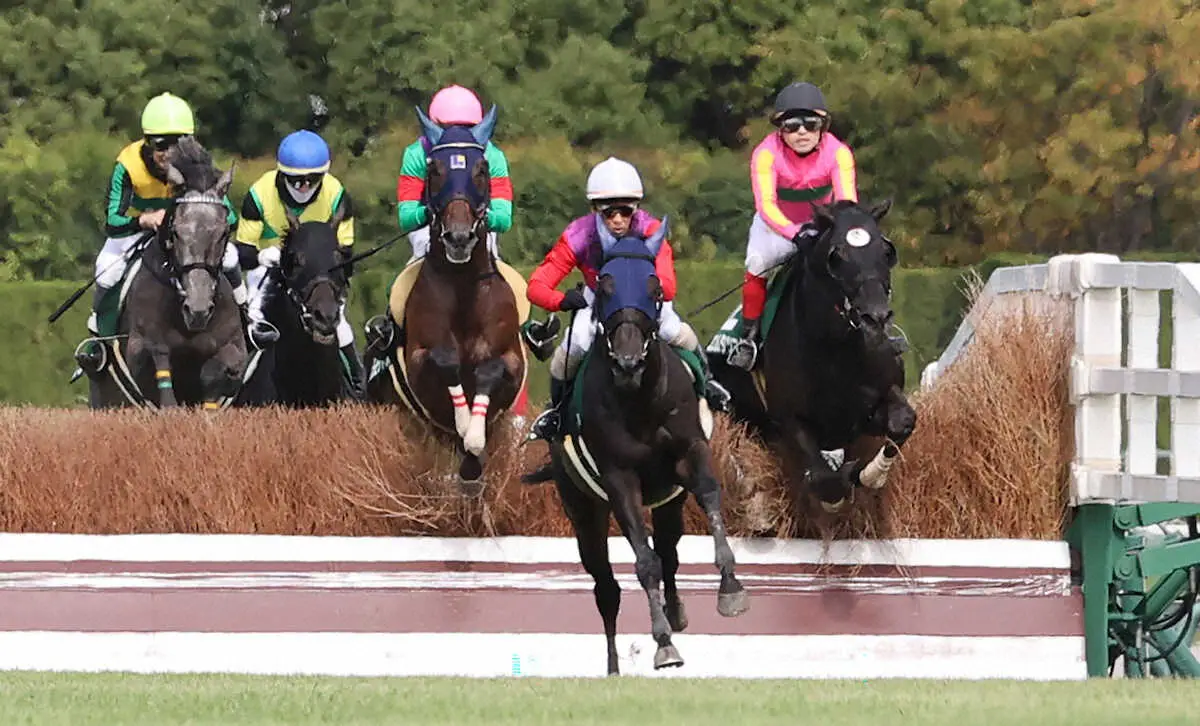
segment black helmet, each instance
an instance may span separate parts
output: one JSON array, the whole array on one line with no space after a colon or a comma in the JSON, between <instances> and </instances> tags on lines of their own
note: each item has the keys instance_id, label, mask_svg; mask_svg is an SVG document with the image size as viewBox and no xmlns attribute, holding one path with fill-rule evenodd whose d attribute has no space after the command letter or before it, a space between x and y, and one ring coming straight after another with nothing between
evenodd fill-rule
<instances>
[{"instance_id":1,"label":"black helmet","mask_svg":"<svg viewBox=\"0 0 1200 726\"><path fill-rule=\"evenodd\" d=\"M828 112L823 94L819 88L809 82L794 82L782 89L776 97L771 122L777 124L786 117L801 111L818 111L827 116Z\"/></svg>"}]
</instances>

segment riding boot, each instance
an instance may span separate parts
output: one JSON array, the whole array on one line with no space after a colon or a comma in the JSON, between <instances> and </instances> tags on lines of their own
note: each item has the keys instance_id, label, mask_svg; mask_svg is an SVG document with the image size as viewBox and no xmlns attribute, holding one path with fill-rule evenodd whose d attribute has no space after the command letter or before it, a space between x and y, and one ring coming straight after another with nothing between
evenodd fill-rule
<instances>
[{"instance_id":1,"label":"riding boot","mask_svg":"<svg viewBox=\"0 0 1200 726\"><path fill-rule=\"evenodd\" d=\"M530 440L542 439L548 442L557 438L562 432L562 414L560 410L568 383L552 376L550 389L551 397L550 404L534 421L531 427Z\"/></svg>"},{"instance_id":2,"label":"riding boot","mask_svg":"<svg viewBox=\"0 0 1200 726\"><path fill-rule=\"evenodd\" d=\"M339 348L346 361L353 397L360 400L365 397L365 370L353 340L348 344Z\"/></svg>"},{"instance_id":3,"label":"riding boot","mask_svg":"<svg viewBox=\"0 0 1200 726\"><path fill-rule=\"evenodd\" d=\"M704 394L710 409L720 411L727 411L731 396L728 390L716 380L712 373L710 365L703 344L698 344L692 352L698 357L704 381Z\"/></svg>"},{"instance_id":4,"label":"riding boot","mask_svg":"<svg viewBox=\"0 0 1200 726\"><path fill-rule=\"evenodd\" d=\"M743 336L735 345L728 355L727 360L728 364L748 371L752 370L757 359L758 351L759 318L752 319L748 318L743 320Z\"/></svg>"}]
</instances>

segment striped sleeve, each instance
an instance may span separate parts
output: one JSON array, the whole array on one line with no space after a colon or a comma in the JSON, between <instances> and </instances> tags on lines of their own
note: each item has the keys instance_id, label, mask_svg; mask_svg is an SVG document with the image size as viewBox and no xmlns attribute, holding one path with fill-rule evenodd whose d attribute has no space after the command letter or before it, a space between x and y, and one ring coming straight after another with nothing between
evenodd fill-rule
<instances>
[{"instance_id":1,"label":"striped sleeve","mask_svg":"<svg viewBox=\"0 0 1200 726\"><path fill-rule=\"evenodd\" d=\"M775 157L771 151L765 148L760 148L754 152L751 161L751 171L752 187L755 199L756 210L766 223L776 232L789 239L797 233L800 226L793 223L782 211L778 205L777 185L774 168Z\"/></svg>"},{"instance_id":2,"label":"striped sleeve","mask_svg":"<svg viewBox=\"0 0 1200 726\"><path fill-rule=\"evenodd\" d=\"M424 191L424 181L426 169L425 152L418 141L406 148L403 156L401 170L397 185L398 219L401 233L409 233L428 224L428 213L422 199Z\"/></svg>"},{"instance_id":3,"label":"striped sleeve","mask_svg":"<svg viewBox=\"0 0 1200 726\"><path fill-rule=\"evenodd\" d=\"M139 228L134 215L127 215L133 196L133 189L132 182L124 165L118 162L113 169L109 185L106 208L106 219L105 230L108 237L120 237L137 232Z\"/></svg>"},{"instance_id":4,"label":"striped sleeve","mask_svg":"<svg viewBox=\"0 0 1200 726\"><path fill-rule=\"evenodd\" d=\"M490 173L490 202L488 216L489 229L499 234L510 230L513 222L513 189L507 160L503 152L493 144L489 143L485 149L485 156L488 162Z\"/></svg>"},{"instance_id":5,"label":"striped sleeve","mask_svg":"<svg viewBox=\"0 0 1200 726\"><path fill-rule=\"evenodd\" d=\"M849 146L841 145L835 153L835 165L832 177L834 199L838 201L845 200L857 202L858 198L856 184L856 170L854 156Z\"/></svg>"}]
</instances>

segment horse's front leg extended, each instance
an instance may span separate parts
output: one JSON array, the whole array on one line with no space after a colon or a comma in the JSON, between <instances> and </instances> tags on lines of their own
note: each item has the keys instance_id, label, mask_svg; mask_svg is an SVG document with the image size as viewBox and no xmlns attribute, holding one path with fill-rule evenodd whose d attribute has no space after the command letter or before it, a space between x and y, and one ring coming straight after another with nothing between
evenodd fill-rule
<instances>
[{"instance_id":1,"label":"horse's front leg extended","mask_svg":"<svg viewBox=\"0 0 1200 726\"><path fill-rule=\"evenodd\" d=\"M170 350L164 346L155 346L150 348L149 352L154 365L156 385L158 391L160 408L174 407L178 405L173 386L172 371L170 361Z\"/></svg>"},{"instance_id":2,"label":"horse's front leg extended","mask_svg":"<svg viewBox=\"0 0 1200 726\"><path fill-rule=\"evenodd\" d=\"M816 438L802 426L799 421L792 419L783 423L783 430L786 435L785 443L790 443L794 448L788 447L791 454L796 459L797 469L803 472L803 482L811 486L825 511L836 512L844 505L851 490L849 482L836 471L831 468L822 455Z\"/></svg>"},{"instance_id":3,"label":"horse's front leg extended","mask_svg":"<svg viewBox=\"0 0 1200 726\"><path fill-rule=\"evenodd\" d=\"M916 412L898 386L891 386L885 403L887 439L872 460L868 462L859 475L859 482L865 487L877 489L884 485L900 449L915 430L916 420Z\"/></svg>"},{"instance_id":4,"label":"horse's front leg extended","mask_svg":"<svg viewBox=\"0 0 1200 726\"><path fill-rule=\"evenodd\" d=\"M657 645L653 663L655 669L681 666L683 661L671 639L672 631L666 612L664 595L661 588L663 577L662 560L650 545L642 510L641 486L637 475L631 470L610 467L603 472L604 486L608 494L613 513L623 534L634 550L636 575L648 599L653 637Z\"/></svg>"},{"instance_id":5,"label":"horse's front leg extended","mask_svg":"<svg viewBox=\"0 0 1200 726\"><path fill-rule=\"evenodd\" d=\"M470 412L470 417L465 436L463 438L465 448L471 455L482 456L486 444L486 422L491 396L496 386L504 377L507 367L502 358L494 358L483 362L475 366L475 393Z\"/></svg>"},{"instance_id":6,"label":"horse's front leg extended","mask_svg":"<svg viewBox=\"0 0 1200 726\"><path fill-rule=\"evenodd\" d=\"M718 595L718 612L724 617L735 617L749 609L748 598L743 587L735 576L735 558L727 538L727 534L721 510L720 486L714 474L710 447L706 441L698 439L691 442L682 462L693 494L707 516L709 529L715 545L715 565L721 577Z\"/></svg>"},{"instance_id":7,"label":"horse's front leg extended","mask_svg":"<svg viewBox=\"0 0 1200 726\"><path fill-rule=\"evenodd\" d=\"M460 365L460 360L457 348L452 341L447 345L442 345L429 349L429 359L436 367L443 384L447 388L453 405L455 429L460 438L465 438L470 420L470 411L464 391L461 384Z\"/></svg>"}]
</instances>

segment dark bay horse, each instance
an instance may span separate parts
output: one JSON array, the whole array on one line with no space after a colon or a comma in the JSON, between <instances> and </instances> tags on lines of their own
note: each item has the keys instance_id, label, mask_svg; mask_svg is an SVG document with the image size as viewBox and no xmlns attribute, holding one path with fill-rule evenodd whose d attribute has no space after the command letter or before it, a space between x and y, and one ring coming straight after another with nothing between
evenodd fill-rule
<instances>
[{"instance_id":1,"label":"dark bay horse","mask_svg":"<svg viewBox=\"0 0 1200 726\"><path fill-rule=\"evenodd\" d=\"M92 408L137 405L171 407L182 404L218 408L226 405L238 394L247 360L247 345L241 317L230 284L220 270L230 232L225 197L235 175L232 167L222 174L213 164L211 156L192 136L184 136L168 154L167 179L179 190L156 234L144 248L127 277L125 299L118 323L118 335L126 335L124 342L114 341L105 352L112 357L100 372L90 376Z\"/></svg>"},{"instance_id":2,"label":"dark bay horse","mask_svg":"<svg viewBox=\"0 0 1200 726\"><path fill-rule=\"evenodd\" d=\"M784 264L775 283L784 285L773 322L764 334L761 354L753 374L731 366L710 345L709 358L714 374L733 394L732 416L755 427L765 440L779 445L785 456L828 511L838 511L857 487L882 488L899 450L915 429L917 415L904 394L905 373L903 361L887 332L894 313L890 307L891 271L897 262L896 248L881 232L879 222L890 208L889 200L870 208L843 200L831 206L814 205L818 237ZM842 450L842 461L838 463L836 451Z\"/></svg>"},{"instance_id":3,"label":"dark bay horse","mask_svg":"<svg viewBox=\"0 0 1200 726\"><path fill-rule=\"evenodd\" d=\"M279 330L279 339L265 350L249 385L254 391L254 403L274 403L296 407L323 406L346 400L360 400L349 379L337 342L336 330L341 307L348 293L348 276L343 264L350 258L350 250L338 244L337 230L346 209L340 207L328 222L313 221L301 223L289 208L286 212L289 226L282 241L280 267L268 269L267 274L277 276L279 283L263 302L263 316Z\"/></svg>"},{"instance_id":4,"label":"dark bay horse","mask_svg":"<svg viewBox=\"0 0 1200 726\"><path fill-rule=\"evenodd\" d=\"M387 376L374 376L367 385L371 401L394 402L399 398L438 430L453 437L462 456L459 473L463 483L479 483L483 476L487 432L494 421L512 405L525 378L526 362L519 331L521 317L515 283L520 274L504 272L504 265L490 254L486 243L487 215L490 199L490 175L485 150L495 126L495 106L478 125L441 128L416 109L429 146L425 194L430 213L430 248L425 257L402 272L393 288L389 313L402 331L390 344L390 371L397 385L393 388ZM410 272L416 276L398 304L396 288L405 285Z\"/></svg>"},{"instance_id":5,"label":"dark bay horse","mask_svg":"<svg viewBox=\"0 0 1200 726\"><path fill-rule=\"evenodd\" d=\"M550 444L552 473L565 511L575 532L582 564L594 581L595 603L602 618L607 644L607 673L619 673L616 638L620 593L607 550L610 512L635 553L637 579L648 597L653 635L657 645L654 668L678 667L684 663L670 637L689 624L675 580L679 564L676 546L683 533L683 508L690 492L705 512L715 547L715 564L720 574L717 609L722 616L735 617L749 609L748 596L735 575L735 561L721 513L721 488L715 476L709 441L711 418L704 425L693 375L680 356L657 333L662 288L654 270L654 256L668 230L667 219L648 241L631 236L615 241L599 273L594 311L602 326L573 383L578 392L567 406L569 434ZM642 516L644 507L651 507L654 544L651 548ZM532 484L540 479L532 477L523 480Z\"/></svg>"}]
</instances>

